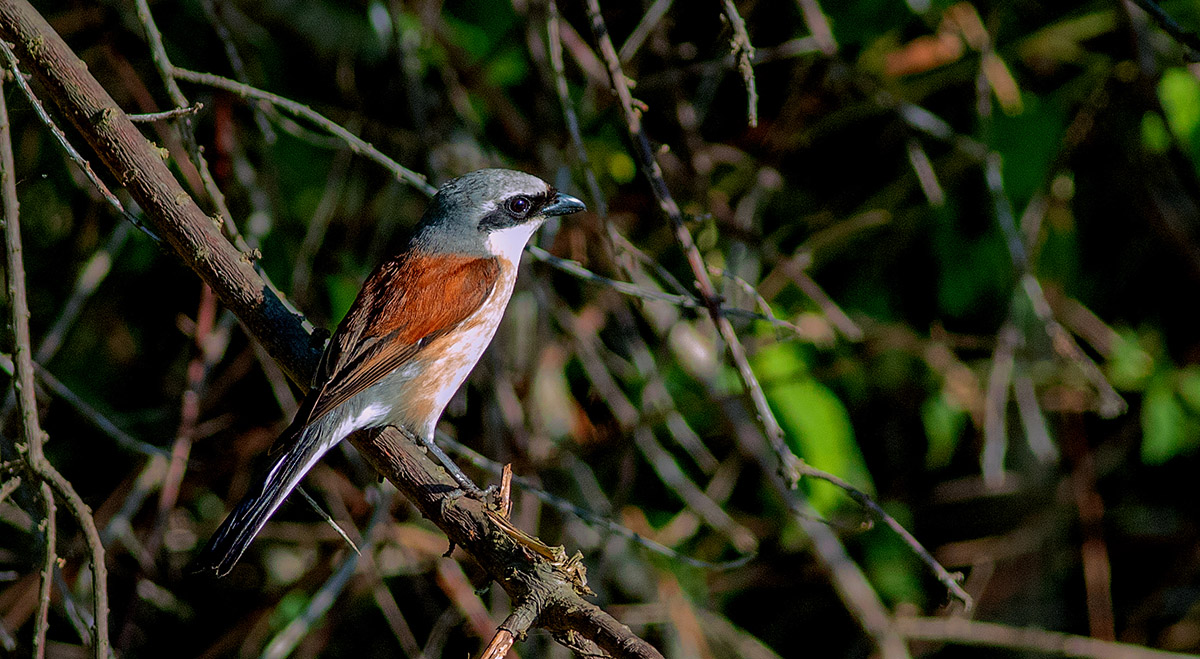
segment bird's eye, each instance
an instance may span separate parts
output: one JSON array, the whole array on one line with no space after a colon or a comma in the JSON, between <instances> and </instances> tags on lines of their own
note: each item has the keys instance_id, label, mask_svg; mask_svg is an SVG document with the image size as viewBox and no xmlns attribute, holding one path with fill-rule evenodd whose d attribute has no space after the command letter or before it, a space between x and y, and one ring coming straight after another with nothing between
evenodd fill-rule
<instances>
[{"instance_id":1,"label":"bird's eye","mask_svg":"<svg viewBox=\"0 0 1200 659\"><path fill-rule=\"evenodd\" d=\"M529 211L532 206L531 200L525 196L516 196L507 201L507 209L512 215L519 218L525 216Z\"/></svg>"}]
</instances>

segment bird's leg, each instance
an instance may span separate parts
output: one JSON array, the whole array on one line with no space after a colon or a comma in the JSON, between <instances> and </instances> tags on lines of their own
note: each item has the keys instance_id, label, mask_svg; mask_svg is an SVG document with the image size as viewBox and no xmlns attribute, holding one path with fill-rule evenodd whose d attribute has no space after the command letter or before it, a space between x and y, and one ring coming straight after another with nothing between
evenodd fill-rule
<instances>
[{"instance_id":1,"label":"bird's leg","mask_svg":"<svg viewBox=\"0 0 1200 659\"><path fill-rule=\"evenodd\" d=\"M403 432L413 438L417 439L437 460L447 472L455 481L465 494L475 499L486 502L488 501L488 494L477 486L466 474L462 472L446 453L438 446L431 437L427 437L422 433L416 433L402 427Z\"/></svg>"}]
</instances>

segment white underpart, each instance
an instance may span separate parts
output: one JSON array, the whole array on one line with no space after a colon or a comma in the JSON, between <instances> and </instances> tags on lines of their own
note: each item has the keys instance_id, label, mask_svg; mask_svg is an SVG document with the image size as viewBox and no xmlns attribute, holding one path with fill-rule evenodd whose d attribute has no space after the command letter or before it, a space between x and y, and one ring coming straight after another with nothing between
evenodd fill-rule
<instances>
[{"instance_id":1,"label":"white underpart","mask_svg":"<svg viewBox=\"0 0 1200 659\"><path fill-rule=\"evenodd\" d=\"M535 230L543 223L537 220L531 220L515 226L493 231L488 235L486 243L490 253L498 257L503 258L513 265L519 263L521 253Z\"/></svg>"},{"instance_id":2,"label":"white underpart","mask_svg":"<svg viewBox=\"0 0 1200 659\"><path fill-rule=\"evenodd\" d=\"M298 482L328 450L354 431L369 427L387 415L391 406L380 403L371 403L355 415L348 415L339 422L331 434L324 435L324 444L319 450L311 453L302 468L296 472L297 476L294 480ZM284 464L285 460L279 460L272 469L265 480L269 482L273 480L277 472ZM304 432L321 432L320 424L307 427ZM290 491L296 485L292 482L286 489ZM345 404L341 410L336 410L332 415L345 409Z\"/></svg>"},{"instance_id":3,"label":"white underpart","mask_svg":"<svg viewBox=\"0 0 1200 659\"><path fill-rule=\"evenodd\" d=\"M376 402L368 405L356 415L347 417L340 422L330 437L332 445L344 438L354 431L369 427L387 415L391 406Z\"/></svg>"}]
</instances>

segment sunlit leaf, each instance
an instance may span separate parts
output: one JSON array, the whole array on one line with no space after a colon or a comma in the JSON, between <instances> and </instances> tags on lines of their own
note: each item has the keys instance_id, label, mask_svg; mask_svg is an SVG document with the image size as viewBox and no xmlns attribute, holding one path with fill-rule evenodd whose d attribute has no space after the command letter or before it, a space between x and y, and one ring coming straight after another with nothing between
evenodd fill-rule
<instances>
[{"instance_id":1,"label":"sunlit leaf","mask_svg":"<svg viewBox=\"0 0 1200 659\"><path fill-rule=\"evenodd\" d=\"M833 474L862 489L871 490L873 486L861 452L855 440L849 416L843 404L831 390L806 374L807 368L796 344L781 344L759 352L754 359L755 368L763 379L764 391L785 432L788 443L797 454L813 466ZM835 487L822 483L809 483L811 504L820 512L828 513L842 502L848 501Z\"/></svg>"},{"instance_id":2,"label":"sunlit leaf","mask_svg":"<svg viewBox=\"0 0 1200 659\"><path fill-rule=\"evenodd\" d=\"M1154 369L1154 359L1139 343L1137 335L1131 332L1122 332L1119 339L1114 345L1107 367L1107 375L1111 383L1117 388L1127 390L1139 390L1143 388Z\"/></svg>"},{"instance_id":3,"label":"sunlit leaf","mask_svg":"<svg viewBox=\"0 0 1200 659\"><path fill-rule=\"evenodd\" d=\"M1197 426L1194 421L1190 423L1181 402L1165 379L1157 379L1147 390L1143 401L1142 416L1143 438L1141 448L1141 458L1144 463L1154 465L1161 464L1178 455L1195 450L1200 444L1200 437L1197 433Z\"/></svg>"},{"instance_id":4,"label":"sunlit leaf","mask_svg":"<svg viewBox=\"0 0 1200 659\"><path fill-rule=\"evenodd\" d=\"M1200 83L1186 68L1169 68L1164 72L1159 84L1158 92L1169 127L1178 139L1186 143L1190 141L1200 123Z\"/></svg>"},{"instance_id":5,"label":"sunlit leaf","mask_svg":"<svg viewBox=\"0 0 1200 659\"><path fill-rule=\"evenodd\" d=\"M926 452L925 464L927 469L936 469L948 466L958 445L961 433L967 422L967 414L955 401L947 396L943 390L925 401L921 409L921 417L925 430L928 444Z\"/></svg>"}]
</instances>

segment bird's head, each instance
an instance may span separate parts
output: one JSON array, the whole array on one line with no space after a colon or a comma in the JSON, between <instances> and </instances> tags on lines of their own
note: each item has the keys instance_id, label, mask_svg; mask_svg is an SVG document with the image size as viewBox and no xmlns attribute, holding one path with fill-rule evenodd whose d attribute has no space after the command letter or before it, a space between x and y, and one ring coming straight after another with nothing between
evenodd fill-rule
<instances>
[{"instance_id":1,"label":"bird's head","mask_svg":"<svg viewBox=\"0 0 1200 659\"><path fill-rule=\"evenodd\" d=\"M483 169L456 178L442 185L428 207L413 237L414 245L426 251L494 256L516 263L533 232L548 218L585 210L585 205L579 199L560 193L539 178L522 172L502 169Z\"/></svg>"}]
</instances>

